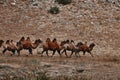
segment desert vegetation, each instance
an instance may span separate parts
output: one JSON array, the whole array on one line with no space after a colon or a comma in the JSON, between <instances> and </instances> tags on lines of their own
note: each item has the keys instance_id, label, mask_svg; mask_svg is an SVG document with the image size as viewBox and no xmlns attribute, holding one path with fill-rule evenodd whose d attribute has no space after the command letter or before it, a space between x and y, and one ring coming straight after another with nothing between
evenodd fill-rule
<instances>
[{"instance_id":1,"label":"desert vegetation","mask_svg":"<svg viewBox=\"0 0 120 80\"><path fill-rule=\"evenodd\" d=\"M59 7L55 6L56 7L51 7L49 11L47 12L50 12L52 14L58 14L60 12Z\"/></svg>"},{"instance_id":2,"label":"desert vegetation","mask_svg":"<svg viewBox=\"0 0 120 80\"><path fill-rule=\"evenodd\" d=\"M55 0L55 2L58 2L56 3L66 5L71 3L73 1L71 0Z\"/></svg>"}]
</instances>

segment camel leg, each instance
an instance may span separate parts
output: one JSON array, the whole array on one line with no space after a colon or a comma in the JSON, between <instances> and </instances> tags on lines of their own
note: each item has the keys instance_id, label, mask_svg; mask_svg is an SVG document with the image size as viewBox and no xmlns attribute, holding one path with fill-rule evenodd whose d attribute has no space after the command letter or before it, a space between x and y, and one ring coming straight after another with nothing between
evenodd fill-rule
<instances>
[{"instance_id":1,"label":"camel leg","mask_svg":"<svg viewBox=\"0 0 120 80\"><path fill-rule=\"evenodd\" d=\"M65 49L65 54L67 58L68 56L66 50Z\"/></svg>"},{"instance_id":2,"label":"camel leg","mask_svg":"<svg viewBox=\"0 0 120 80\"><path fill-rule=\"evenodd\" d=\"M7 50L8 49L5 49L2 51L3 55Z\"/></svg>"},{"instance_id":3,"label":"camel leg","mask_svg":"<svg viewBox=\"0 0 120 80\"><path fill-rule=\"evenodd\" d=\"M92 53L89 51L87 52L90 53L91 56L94 57Z\"/></svg>"},{"instance_id":4,"label":"camel leg","mask_svg":"<svg viewBox=\"0 0 120 80\"><path fill-rule=\"evenodd\" d=\"M79 55L80 50L76 50L75 53L76 56L78 57L80 57L80 53ZM77 55L78 53L78 56Z\"/></svg>"},{"instance_id":5,"label":"camel leg","mask_svg":"<svg viewBox=\"0 0 120 80\"><path fill-rule=\"evenodd\" d=\"M60 53L60 50L57 50L57 51L60 56L61 57L62 57Z\"/></svg>"},{"instance_id":6,"label":"camel leg","mask_svg":"<svg viewBox=\"0 0 120 80\"><path fill-rule=\"evenodd\" d=\"M77 57L81 57L80 56L79 52L75 52L75 56ZM78 54L78 55L77 56L77 54Z\"/></svg>"},{"instance_id":7,"label":"camel leg","mask_svg":"<svg viewBox=\"0 0 120 80\"><path fill-rule=\"evenodd\" d=\"M32 49L31 48L27 49L29 50L29 54L32 55L33 53L32 54Z\"/></svg>"},{"instance_id":8,"label":"camel leg","mask_svg":"<svg viewBox=\"0 0 120 80\"><path fill-rule=\"evenodd\" d=\"M44 49L41 53L41 57L43 57L43 53L46 51Z\"/></svg>"},{"instance_id":9,"label":"camel leg","mask_svg":"<svg viewBox=\"0 0 120 80\"><path fill-rule=\"evenodd\" d=\"M65 51L65 48L61 53L62 55Z\"/></svg>"},{"instance_id":10,"label":"camel leg","mask_svg":"<svg viewBox=\"0 0 120 80\"><path fill-rule=\"evenodd\" d=\"M81 57L78 51L77 53L79 58L80 57Z\"/></svg>"},{"instance_id":11,"label":"camel leg","mask_svg":"<svg viewBox=\"0 0 120 80\"><path fill-rule=\"evenodd\" d=\"M85 52L87 51L83 51L83 55L85 55Z\"/></svg>"},{"instance_id":12,"label":"camel leg","mask_svg":"<svg viewBox=\"0 0 120 80\"><path fill-rule=\"evenodd\" d=\"M48 51L48 50L46 50L46 54L49 58Z\"/></svg>"},{"instance_id":13,"label":"camel leg","mask_svg":"<svg viewBox=\"0 0 120 80\"><path fill-rule=\"evenodd\" d=\"M20 56L20 50L17 50L18 56Z\"/></svg>"},{"instance_id":14,"label":"camel leg","mask_svg":"<svg viewBox=\"0 0 120 80\"><path fill-rule=\"evenodd\" d=\"M12 53L11 56L15 55L15 50L12 50L13 55Z\"/></svg>"},{"instance_id":15,"label":"camel leg","mask_svg":"<svg viewBox=\"0 0 120 80\"><path fill-rule=\"evenodd\" d=\"M71 51L71 53L70 58L72 56L74 51Z\"/></svg>"},{"instance_id":16,"label":"camel leg","mask_svg":"<svg viewBox=\"0 0 120 80\"><path fill-rule=\"evenodd\" d=\"M51 57L53 57L56 51L57 50L53 50L53 53Z\"/></svg>"},{"instance_id":17,"label":"camel leg","mask_svg":"<svg viewBox=\"0 0 120 80\"><path fill-rule=\"evenodd\" d=\"M48 54L48 50L43 49L43 51L41 53L41 57L43 57L43 53L46 51L47 56L50 56Z\"/></svg>"},{"instance_id":18,"label":"camel leg","mask_svg":"<svg viewBox=\"0 0 120 80\"><path fill-rule=\"evenodd\" d=\"M64 49L61 53L61 54L65 53L66 57L68 57L67 54L66 49Z\"/></svg>"},{"instance_id":19,"label":"camel leg","mask_svg":"<svg viewBox=\"0 0 120 80\"><path fill-rule=\"evenodd\" d=\"M48 54L49 53L45 50L44 49L41 53L41 57L43 57L43 53L46 51L47 56Z\"/></svg>"}]
</instances>

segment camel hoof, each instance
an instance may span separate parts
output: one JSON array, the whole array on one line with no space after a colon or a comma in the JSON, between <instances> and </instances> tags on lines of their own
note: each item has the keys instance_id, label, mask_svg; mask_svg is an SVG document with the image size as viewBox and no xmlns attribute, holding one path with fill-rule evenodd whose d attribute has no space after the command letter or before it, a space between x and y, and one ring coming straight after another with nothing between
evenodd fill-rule
<instances>
[{"instance_id":1,"label":"camel hoof","mask_svg":"<svg viewBox=\"0 0 120 80\"><path fill-rule=\"evenodd\" d=\"M43 57L43 55L40 56Z\"/></svg>"},{"instance_id":2,"label":"camel hoof","mask_svg":"<svg viewBox=\"0 0 120 80\"><path fill-rule=\"evenodd\" d=\"M13 54L9 55L12 56L13 56Z\"/></svg>"},{"instance_id":3,"label":"camel hoof","mask_svg":"<svg viewBox=\"0 0 120 80\"><path fill-rule=\"evenodd\" d=\"M28 57L28 55L25 56Z\"/></svg>"}]
</instances>

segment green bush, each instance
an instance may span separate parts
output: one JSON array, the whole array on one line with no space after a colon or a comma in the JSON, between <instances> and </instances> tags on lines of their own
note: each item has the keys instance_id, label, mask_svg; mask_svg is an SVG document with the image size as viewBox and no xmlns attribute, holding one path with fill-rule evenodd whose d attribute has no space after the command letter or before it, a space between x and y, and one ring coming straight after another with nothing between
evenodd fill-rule
<instances>
[{"instance_id":1,"label":"green bush","mask_svg":"<svg viewBox=\"0 0 120 80\"><path fill-rule=\"evenodd\" d=\"M69 4L73 1L71 0L55 0L55 2L57 2L59 4L63 4L64 5Z\"/></svg>"},{"instance_id":2,"label":"green bush","mask_svg":"<svg viewBox=\"0 0 120 80\"><path fill-rule=\"evenodd\" d=\"M56 7L51 7L49 11L50 13L54 14L58 14L60 12L59 7L55 6Z\"/></svg>"}]
</instances>

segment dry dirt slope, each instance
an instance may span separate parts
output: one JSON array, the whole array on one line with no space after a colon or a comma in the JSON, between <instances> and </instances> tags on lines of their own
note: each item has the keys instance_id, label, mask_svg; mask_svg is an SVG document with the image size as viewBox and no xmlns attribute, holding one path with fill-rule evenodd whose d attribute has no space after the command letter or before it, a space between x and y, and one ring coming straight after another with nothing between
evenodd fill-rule
<instances>
[{"instance_id":1,"label":"dry dirt slope","mask_svg":"<svg viewBox=\"0 0 120 80\"><path fill-rule=\"evenodd\" d=\"M96 46L93 51L94 55L108 54L111 55L119 55L120 47L120 20L120 1L118 0L93 0L96 2L92 2L92 0L74 0L71 4L63 6L53 2L55 1L53 0L33 0L35 1L29 0L14 0L17 1L11 0L0 0L0 39L6 40L9 39L14 39L14 41L18 41L18 38L19 40L21 36L30 36L33 41L37 38L41 38L43 40L44 40L48 37L52 38L56 37L59 41L66 39L74 39L76 43L79 41L88 41L88 44L92 43L90 42L95 42ZM60 14L55 15L48 13L48 9L49 10L51 6L58 6L60 10ZM35 7L34 4L39 4ZM12 4L15 3L14 5Z\"/></svg>"}]
</instances>

